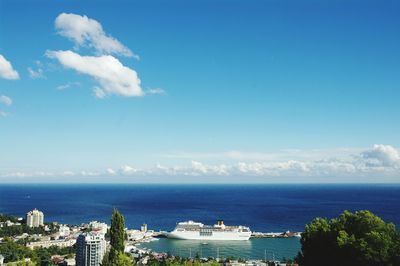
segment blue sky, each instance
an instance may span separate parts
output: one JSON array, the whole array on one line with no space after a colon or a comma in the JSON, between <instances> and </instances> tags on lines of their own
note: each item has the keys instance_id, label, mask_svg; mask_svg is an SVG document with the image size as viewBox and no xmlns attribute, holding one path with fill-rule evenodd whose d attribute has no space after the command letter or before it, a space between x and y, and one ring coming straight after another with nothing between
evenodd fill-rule
<instances>
[{"instance_id":1,"label":"blue sky","mask_svg":"<svg viewBox=\"0 0 400 266\"><path fill-rule=\"evenodd\" d=\"M397 1L272 1L42 1L0 0L0 54L9 65L0 64L0 144L0 177L2 181L58 181L67 178L74 181L185 182L395 182L400 182L400 49L400 19L398 12L400 5Z\"/></svg>"}]
</instances>

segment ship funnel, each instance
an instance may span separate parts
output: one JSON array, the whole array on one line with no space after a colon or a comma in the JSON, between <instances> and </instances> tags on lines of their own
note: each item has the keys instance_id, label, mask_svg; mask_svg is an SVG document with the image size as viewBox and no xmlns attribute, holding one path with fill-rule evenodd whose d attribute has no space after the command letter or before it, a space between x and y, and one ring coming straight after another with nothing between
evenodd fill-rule
<instances>
[{"instance_id":1,"label":"ship funnel","mask_svg":"<svg viewBox=\"0 0 400 266\"><path fill-rule=\"evenodd\" d=\"M218 220L217 223L217 225L222 226L224 225L224 221L222 220Z\"/></svg>"}]
</instances>

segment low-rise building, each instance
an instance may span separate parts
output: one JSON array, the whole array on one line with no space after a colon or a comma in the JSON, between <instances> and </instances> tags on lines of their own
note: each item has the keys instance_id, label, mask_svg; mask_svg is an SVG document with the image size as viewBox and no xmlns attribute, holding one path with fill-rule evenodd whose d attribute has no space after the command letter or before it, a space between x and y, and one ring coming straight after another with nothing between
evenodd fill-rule
<instances>
[{"instance_id":1,"label":"low-rise building","mask_svg":"<svg viewBox=\"0 0 400 266\"><path fill-rule=\"evenodd\" d=\"M66 258L65 260L68 266L75 266L76 265L75 258Z\"/></svg>"},{"instance_id":2,"label":"low-rise building","mask_svg":"<svg viewBox=\"0 0 400 266\"><path fill-rule=\"evenodd\" d=\"M5 226L9 227L10 226L14 226L21 225L21 223L17 222L13 222L9 220L8 220L4 222L0 222L0 227L5 227Z\"/></svg>"},{"instance_id":3,"label":"low-rise building","mask_svg":"<svg viewBox=\"0 0 400 266\"><path fill-rule=\"evenodd\" d=\"M61 239L59 240L49 240L33 242L28 243L26 246L32 249L39 247L48 248L52 246L57 246L62 248L65 247L69 247L73 246L76 242L76 240L74 239Z\"/></svg>"},{"instance_id":4,"label":"low-rise building","mask_svg":"<svg viewBox=\"0 0 400 266\"><path fill-rule=\"evenodd\" d=\"M127 238L127 239L131 241L135 241L145 238L145 235L146 233L140 230L126 230Z\"/></svg>"},{"instance_id":5,"label":"low-rise building","mask_svg":"<svg viewBox=\"0 0 400 266\"><path fill-rule=\"evenodd\" d=\"M54 264L60 266L67 266L68 264L64 257L58 256L52 256L51 260L50 261Z\"/></svg>"},{"instance_id":6,"label":"low-rise building","mask_svg":"<svg viewBox=\"0 0 400 266\"><path fill-rule=\"evenodd\" d=\"M70 235L71 231L69 226L65 225L60 225L59 228L59 235L62 237L66 237Z\"/></svg>"},{"instance_id":7,"label":"low-rise building","mask_svg":"<svg viewBox=\"0 0 400 266\"><path fill-rule=\"evenodd\" d=\"M106 234L108 229L108 225L105 223L100 222L96 221L93 221L89 223L89 228L93 231L97 231L102 234Z\"/></svg>"}]
</instances>

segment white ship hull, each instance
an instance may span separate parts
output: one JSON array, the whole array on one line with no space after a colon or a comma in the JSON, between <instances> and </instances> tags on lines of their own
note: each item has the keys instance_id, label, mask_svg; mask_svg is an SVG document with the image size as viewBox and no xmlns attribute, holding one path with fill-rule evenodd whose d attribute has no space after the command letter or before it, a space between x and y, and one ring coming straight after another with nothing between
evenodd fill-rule
<instances>
[{"instance_id":1,"label":"white ship hull","mask_svg":"<svg viewBox=\"0 0 400 266\"><path fill-rule=\"evenodd\" d=\"M178 232L174 230L174 231L170 232L165 235L169 238L187 240L206 240L211 241L209 240L226 241L247 240L251 237L251 232L232 232L224 231L216 232L214 231L212 235L200 235L200 231L188 231Z\"/></svg>"}]
</instances>

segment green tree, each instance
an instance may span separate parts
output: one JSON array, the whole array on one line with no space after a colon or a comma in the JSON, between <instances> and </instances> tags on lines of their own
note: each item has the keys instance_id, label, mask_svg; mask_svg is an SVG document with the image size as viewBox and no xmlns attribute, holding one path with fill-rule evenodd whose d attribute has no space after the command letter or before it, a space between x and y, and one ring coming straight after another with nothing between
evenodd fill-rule
<instances>
[{"instance_id":1,"label":"green tree","mask_svg":"<svg viewBox=\"0 0 400 266\"><path fill-rule=\"evenodd\" d=\"M5 222L9 220L10 221L16 223L14 222L18 222L18 221L17 217L11 215L5 214L0 214L0 222Z\"/></svg>"},{"instance_id":2,"label":"green tree","mask_svg":"<svg viewBox=\"0 0 400 266\"><path fill-rule=\"evenodd\" d=\"M110 265L109 256L109 252L106 252L103 257L101 264L101 266L108 266Z\"/></svg>"},{"instance_id":3,"label":"green tree","mask_svg":"<svg viewBox=\"0 0 400 266\"><path fill-rule=\"evenodd\" d=\"M109 266L131 266L135 263L134 262L131 257L127 255L122 252L118 251L113 261L110 262Z\"/></svg>"},{"instance_id":4,"label":"green tree","mask_svg":"<svg viewBox=\"0 0 400 266\"><path fill-rule=\"evenodd\" d=\"M38 264L34 262L30 261L20 261L16 263L15 262L15 266L37 266Z\"/></svg>"},{"instance_id":5,"label":"green tree","mask_svg":"<svg viewBox=\"0 0 400 266\"><path fill-rule=\"evenodd\" d=\"M125 223L124 218L117 209L114 209L112 215L111 221L110 236L110 241L111 247L109 257L109 262L112 264L116 261L118 253L124 253L124 247L125 233L124 229L125 227Z\"/></svg>"},{"instance_id":6,"label":"green tree","mask_svg":"<svg viewBox=\"0 0 400 266\"><path fill-rule=\"evenodd\" d=\"M0 252L4 257L4 262L13 262L22 260L26 258L34 257L33 251L28 248L24 246L19 245L12 240L7 238L0 244Z\"/></svg>"},{"instance_id":7,"label":"green tree","mask_svg":"<svg viewBox=\"0 0 400 266\"><path fill-rule=\"evenodd\" d=\"M400 234L392 223L387 224L380 218L368 211L360 211L353 213L345 210L339 217L331 220L321 218L317 218L311 223L306 225L301 240L302 247L297 259L301 266L305 266L324 265L328 266L341 265L345 266L349 265L376 266L382 265L391 266L400 265Z\"/></svg>"}]
</instances>

